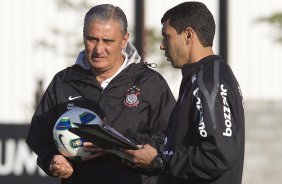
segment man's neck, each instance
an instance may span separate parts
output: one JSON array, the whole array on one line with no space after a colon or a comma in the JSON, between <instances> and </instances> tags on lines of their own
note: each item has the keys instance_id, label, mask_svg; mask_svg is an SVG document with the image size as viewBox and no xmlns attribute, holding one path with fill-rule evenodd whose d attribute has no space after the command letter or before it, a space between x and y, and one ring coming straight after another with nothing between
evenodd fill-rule
<instances>
[{"instance_id":1,"label":"man's neck","mask_svg":"<svg viewBox=\"0 0 282 184\"><path fill-rule=\"evenodd\" d=\"M114 75L114 72L109 72L105 71L107 72L94 72L95 75L97 80L100 84L107 79Z\"/></svg>"},{"instance_id":2,"label":"man's neck","mask_svg":"<svg viewBox=\"0 0 282 184\"><path fill-rule=\"evenodd\" d=\"M198 48L197 51L191 53L195 53L191 56L190 63L194 63L199 61L204 58L211 55L214 55L212 48L213 47L201 47L203 48Z\"/></svg>"}]
</instances>

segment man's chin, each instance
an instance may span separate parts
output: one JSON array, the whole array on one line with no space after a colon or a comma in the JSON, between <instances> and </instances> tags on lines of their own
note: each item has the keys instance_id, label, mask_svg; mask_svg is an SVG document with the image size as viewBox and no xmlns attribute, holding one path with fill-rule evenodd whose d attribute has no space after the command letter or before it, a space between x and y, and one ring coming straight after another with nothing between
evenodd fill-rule
<instances>
[{"instance_id":1,"label":"man's chin","mask_svg":"<svg viewBox=\"0 0 282 184\"><path fill-rule=\"evenodd\" d=\"M91 63L90 66L92 71L101 72L108 70L107 69L104 65L100 65Z\"/></svg>"},{"instance_id":2,"label":"man's chin","mask_svg":"<svg viewBox=\"0 0 282 184\"><path fill-rule=\"evenodd\" d=\"M171 62L172 67L179 69L181 67L177 66L174 62Z\"/></svg>"}]
</instances>

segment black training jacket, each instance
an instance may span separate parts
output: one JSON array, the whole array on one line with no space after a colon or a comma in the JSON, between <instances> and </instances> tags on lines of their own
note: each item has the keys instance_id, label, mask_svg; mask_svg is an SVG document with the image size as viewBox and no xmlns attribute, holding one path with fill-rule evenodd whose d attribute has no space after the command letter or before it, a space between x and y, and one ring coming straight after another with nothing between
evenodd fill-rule
<instances>
[{"instance_id":1,"label":"black training jacket","mask_svg":"<svg viewBox=\"0 0 282 184\"><path fill-rule=\"evenodd\" d=\"M160 184L240 184L242 177L244 154L244 116L243 101L239 85L230 68L219 56L209 56L196 63L184 65L183 70L183 81L182 79L178 100L169 123L165 147L163 155L166 164L165 172L159 180Z\"/></svg>"},{"instance_id":2,"label":"black training jacket","mask_svg":"<svg viewBox=\"0 0 282 184\"><path fill-rule=\"evenodd\" d=\"M38 156L38 164L48 175L53 176L49 171L50 160L53 156L58 153L53 141L52 134L54 124L59 116L65 112L71 107L76 106L87 108L96 112L102 117L106 116L110 125L137 144L144 144L149 143L157 149L162 149L165 132L171 112L175 104L175 100L166 82L160 74L153 70L147 67L147 65L140 62L131 64L127 67L112 80L104 90L100 86L100 85L90 70L86 70L78 65L74 65L56 74L45 93L38 108L33 117L27 139L27 143ZM74 172L70 178L62 181L62 183L75 184L115 184L119 183L126 184L142 184L156 183L156 176L148 177L152 174L144 170L131 168L122 163L121 159L114 155L108 154L97 158L83 162L76 161L72 161ZM82 97L70 101L69 96L73 97L78 96ZM129 97L133 93L133 100Z\"/></svg>"}]
</instances>

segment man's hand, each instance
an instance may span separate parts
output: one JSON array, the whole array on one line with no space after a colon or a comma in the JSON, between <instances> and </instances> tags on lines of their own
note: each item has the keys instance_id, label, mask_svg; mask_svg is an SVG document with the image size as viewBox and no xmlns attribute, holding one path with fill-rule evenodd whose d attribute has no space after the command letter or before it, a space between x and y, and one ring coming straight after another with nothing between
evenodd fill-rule
<instances>
[{"instance_id":1,"label":"man's hand","mask_svg":"<svg viewBox=\"0 0 282 184\"><path fill-rule=\"evenodd\" d=\"M83 148L85 152L91 152L91 155L87 156L84 156L84 160L87 160L99 157L105 154L106 154L105 150L101 148L90 142L84 142L83 144Z\"/></svg>"},{"instance_id":2,"label":"man's hand","mask_svg":"<svg viewBox=\"0 0 282 184\"><path fill-rule=\"evenodd\" d=\"M139 147L141 148L137 150L125 150L125 152L133 156L133 163L137 165L137 166L146 167L151 167L152 161L158 153L157 154L157 150L150 145L148 144L144 145Z\"/></svg>"},{"instance_id":3,"label":"man's hand","mask_svg":"<svg viewBox=\"0 0 282 184\"><path fill-rule=\"evenodd\" d=\"M60 178L68 178L72 175L73 171L73 169L72 165L64 156L60 155L55 155L52 159L49 167L49 171L55 176L59 177Z\"/></svg>"},{"instance_id":4,"label":"man's hand","mask_svg":"<svg viewBox=\"0 0 282 184\"><path fill-rule=\"evenodd\" d=\"M106 154L106 151L105 150L90 142L84 142L83 144L83 148L85 152L91 152L91 155L87 156L83 156L84 160L88 160L99 157ZM104 117L103 120L103 125L108 125L108 121L106 117Z\"/></svg>"}]
</instances>

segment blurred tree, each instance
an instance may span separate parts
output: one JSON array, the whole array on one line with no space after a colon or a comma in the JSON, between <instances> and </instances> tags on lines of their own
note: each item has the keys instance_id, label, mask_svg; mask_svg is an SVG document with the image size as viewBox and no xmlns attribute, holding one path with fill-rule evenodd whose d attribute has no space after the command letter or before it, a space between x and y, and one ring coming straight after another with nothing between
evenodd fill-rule
<instances>
[{"instance_id":1,"label":"blurred tree","mask_svg":"<svg viewBox=\"0 0 282 184\"><path fill-rule=\"evenodd\" d=\"M278 34L276 40L280 43L282 43L282 12L277 12L275 13L274 13L269 16L263 17L259 17L261 18L256 19L256 22L261 23L266 23L270 24L270 25L275 27L278 31Z\"/></svg>"},{"instance_id":2,"label":"blurred tree","mask_svg":"<svg viewBox=\"0 0 282 184\"><path fill-rule=\"evenodd\" d=\"M160 44L162 40L162 37L160 33L158 33L156 29L151 28L147 28L146 31L146 37L147 41L144 43L149 43L145 45L146 51L146 55L150 57L150 55L154 55L156 53L160 51ZM167 60L166 59L163 52L162 54L159 55L159 60L157 61L152 61L158 63L158 68L161 69L165 69L167 65L167 63L161 61Z\"/></svg>"},{"instance_id":3,"label":"blurred tree","mask_svg":"<svg viewBox=\"0 0 282 184\"><path fill-rule=\"evenodd\" d=\"M35 48L41 48L46 49L52 52L61 56L65 57L73 62L69 64L73 64L75 58L79 52L83 47L82 34L82 24L81 20L84 19L73 18L71 22L66 22L70 19L64 19L64 25L59 25L54 23L49 30L50 37L46 38L46 37L39 39L35 44ZM53 0L55 5L57 8L60 14L66 13L68 16L77 17L83 18L84 15L81 14L85 12L93 6L93 3L91 3L87 0ZM65 27L70 24L81 29L66 29ZM65 49L60 48L61 45L59 44L60 40L63 40Z\"/></svg>"}]
</instances>

